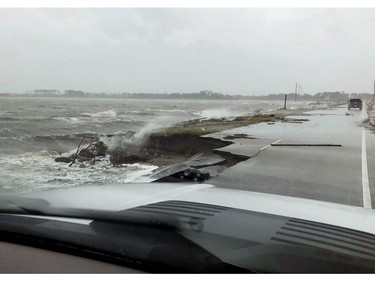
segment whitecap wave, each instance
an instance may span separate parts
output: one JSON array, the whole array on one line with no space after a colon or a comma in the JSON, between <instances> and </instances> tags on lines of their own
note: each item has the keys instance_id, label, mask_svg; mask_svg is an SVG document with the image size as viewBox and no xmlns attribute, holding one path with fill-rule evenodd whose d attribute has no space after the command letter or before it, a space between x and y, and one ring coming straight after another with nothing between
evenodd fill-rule
<instances>
[{"instance_id":1,"label":"whitecap wave","mask_svg":"<svg viewBox=\"0 0 375 281\"><path fill-rule=\"evenodd\" d=\"M53 117L52 119L54 120L61 121L74 124L80 123L83 121L79 118L75 117Z\"/></svg>"},{"instance_id":2,"label":"whitecap wave","mask_svg":"<svg viewBox=\"0 0 375 281\"><path fill-rule=\"evenodd\" d=\"M3 128L1 129L0 130L0 136L11 137L17 137L17 133L12 130L12 129L7 128Z\"/></svg>"},{"instance_id":3,"label":"whitecap wave","mask_svg":"<svg viewBox=\"0 0 375 281\"><path fill-rule=\"evenodd\" d=\"M197 115L204 119L213 119L224 118L237 117L242 115L241 113L234 111L232 111L228 109L223 108L221 109L208 109L201 111L195 114Z\"/></svg>"},{"instance_id":4,"label":"whitecap wave","mask_svg":"<svg viewBox=\"0 0 375 281\"><path fill-rule=\"evenodd\" d=\"M70 167L67 163L61 163L54 160L60 154L44 150L34 153L27 153L20 155L0 156L0 165L3 169L0 169L0 187L3 191L12 192L27 192L49 188L61 188L78 186L83 185L98 185L118 183L127 183L141 180L147 182L147 175L151 174L158 166L140 164L124 165L114 167L110 162L109 157L98 158L95 164L83 163L77 163Z\"/></svg>"},{"instance_id":5,"label":"whitecap wave","mask_svg":"<svg viewBox=\"0 0 375 281\"><path fill-rule=\"evenodd\" d=\"M116 117L117 115L116 111L112 110L107 110L109 111L105 111L94 113L82 113L81 116L88 117Z\"/></svg>"},{"instance_id":6,"label":"whitecap wave","mask_svg":"<svg viewBox=\"0 0 375 281\"><path fill-rule=\"evenodd\" d=\"M173 113L179 112L177 113L186 113L186 112L185 110L177 109L159 109L159 112L168 112L166 113L170 112Z\"/></svg>"},{"instance_id":7,"label":"whitecap wave","mask_svg":"<svg viewBox=\"0 0 375 281\"><path fill-rule=\"evenodd\" d=\"M153 132L162 128L163 128L167 127L170 122L169 118L165 116L163 116L148 122L139 130L133 135L132 140L135 143L139 143L143 141L144 137Z\"/></svg>"}]
</instances>

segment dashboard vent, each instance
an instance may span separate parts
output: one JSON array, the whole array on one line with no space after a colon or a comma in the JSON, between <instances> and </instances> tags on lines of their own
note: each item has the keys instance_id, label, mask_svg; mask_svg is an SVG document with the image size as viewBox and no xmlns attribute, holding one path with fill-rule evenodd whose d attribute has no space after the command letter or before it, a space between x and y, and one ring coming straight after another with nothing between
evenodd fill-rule
<instances>
[{"instance_id":1,"label":"dashboard vent","mask_svg":"<svg viewBox=\"0 0 375 281\"><path fill-rule=\"evenodd\" d=\"M321 223L297 219L292 218L288 220L281 228L270 240L291 244L306 246L310 246L332 250L344 253L362 255L367 257L375 258L375 235L370 234L363 232Z\"/></svg>"},{"instance_id":2,"label":"dashboard vent","mask_svg":"<svg viewBox=\"0 0 375 281\"><path fill-rule=\"evenodd\" d=\"M225 207L207 204L193 202L172 200L170 201L165 201L146 205L138 207L128 210L134 212L145 212L161 214L178 216L178 217L190 219L193 218L204 220L209 217L211 217L223 211L230 209Z\"/></svg>"}]
</instances>

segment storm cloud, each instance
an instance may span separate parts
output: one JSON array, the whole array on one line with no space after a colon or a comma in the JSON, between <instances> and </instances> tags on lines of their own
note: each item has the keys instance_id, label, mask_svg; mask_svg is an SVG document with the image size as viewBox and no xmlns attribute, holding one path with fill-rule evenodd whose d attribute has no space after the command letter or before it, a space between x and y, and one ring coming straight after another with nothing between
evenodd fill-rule
<instances>
[{"instance_id":1,"label":"storm cloud","mask_svg":"<svg viewBox=\"0 0 375 281\"><path fill-rule=\"evenodd\" d=\"M165 8L151 9L115 8L97 9L88 8L72 9L17 9L1 8L0 16L0 92L20 92L37 89L71 89L95 92L194 92L207 89L229 94L261 94L294 92L295 82L302 84L305 92L313 94L320 91L372 92L375 75L375 12L374 8L362 9L299 9L221 8L169 9Z\"/></svg>"}]
</instances>

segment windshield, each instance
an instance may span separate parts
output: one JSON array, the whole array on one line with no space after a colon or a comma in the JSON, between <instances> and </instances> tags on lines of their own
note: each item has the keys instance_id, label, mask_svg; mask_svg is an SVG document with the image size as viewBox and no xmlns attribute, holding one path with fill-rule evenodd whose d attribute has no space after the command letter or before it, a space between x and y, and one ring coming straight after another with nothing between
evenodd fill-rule
<instances>
[{"instance_id":1,"label":"windshield","mask_svg":"<svg viewBox=\"0 0 375 281\"><path fill-rule=\"evenodd\" d=\"M151 245L147 254L137 248L126 259L152 263L146 266L156 272L160 265L151 252L163 257L162 247L155 247L155 243L166 243L168 256L176 246L183 254L176 256L176 264L184 254L198 261L203 271L294 272L293 264L281 261L286 257L299 262L301 271L355 272L372 271L375 191L375 121L374 42L374 9L306 8L289 8L284 9L270 8L97 8L40 8L0 8L0 52L1 56L0 89L0 240L21 234L35 238L37 234L61 244L69 242L94 252L96 242L80 245L82 239L64 241L64 235L56 235L53 222L47 236L33 227L43 219L87 220L86 229L66 226L74 232L90 233L85 239L109 239L108 245L100 246L101 255L117 254L118 236L122 231L129 241L140 235L142 243ZM172 265L169 259L164 270L194 268ZM127 210L136 210L143 215L128 215ZM25 223L27 215L39 220ZM154 237L147 243L147 230ZM333 262L330 266L319 266L325 261ZM167 244L168 237L179 245ZM214 263L206 267L208 259Z\"/></svg>"}]
</instances>

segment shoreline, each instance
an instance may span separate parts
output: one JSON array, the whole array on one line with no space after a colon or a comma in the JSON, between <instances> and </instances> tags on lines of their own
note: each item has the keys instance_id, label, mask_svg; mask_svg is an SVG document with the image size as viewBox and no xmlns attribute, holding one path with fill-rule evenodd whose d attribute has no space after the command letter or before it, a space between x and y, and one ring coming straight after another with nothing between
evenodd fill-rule
<instances>
[{"instance_id":1,"label":"shoreline","mask_svg":"<svg viewBox=\"0 0 375 281\"><path fill-rule=\"evenodd\" d=\"M153 157L142 163L159 166L159 169L164 169L168 166L182 163L186 163L190 165L189 158L199 153L203 153L207 159L214 155L221 157L224 161L219 164L212 164L213 167L217 167L217 171L221 171L248 159L248 156L225 153L217 149L233 144L235 138L254 139L252 136L244 135L229 135L222 139L210 137L211 134L260 123L288 122L288 116L304 116L307 111L320 109L322 110L337 106L337 104L333 104L329 106L312 106L309 108L287 109L282 109L276 110L267 114L260 114L228 118L195 119L179 123L171 127L160 130L150 133L141 151L141 156L145 150L157 156Z\"/></svg>"},{"instance_id":2,"label":"shoreline","mask_svg":"<svg viewBox=\"0 0 375 281\"><path fill-rule=\"evenodd\" d=\"M133 154L128 154L129 158L133 158L132 164L137 160L145 160L141 163L158 166L161 169L167 166L185 162L190 158L198 154L204 154L206 158L216 155L222 157L223 161L219 164L224 168L227 168L247 159L247 158L241 155L236 155L224 154L214 150L234 143L230 139L250 136L238 136L234 135L225 140L222 140L205 136L216 132L220 132L244 126L265 122L276 122L284 120L284 114L267 114L265 115L257 115L231 118L211 119L196 119L180 123L170 127L150 133L142 144L137 152ZM119 158L118 164L125 164ZM123 160L127 160L125 155ZM217 163L211 164L216 165Z\"/></svg>"},{"instance_id":3,"label":"shoreline","mask_svg":"<svg viewBox=\"0 0 375 281\"><path fill-rule=\"evenodd\" d=\"M200 169L202 171L210 171L210 174L217 175L222 171L240 162L248 159L248 156L229 153L224 153L220 149L235 143L237 139L254 139L253 137L242 134L229 134L223 138L217 138L209 136L216 133L260 123L266 123L273 124L277 122L287 122L289 116L303 116L306 111L317 109L316 106L309 106L309 108L283 109L274 110L266 114L258 114L243 116L219 118L199 118L181 122L166 128L156 129L140 137L133 131L126 137L127 141L122 142L120 146L112 148L104 153L109 156L110 164L114 167L119 167L130 164L136 164L158 166L157 170L160 170L179 165L184 165L188 167ZM88 162L94 166L96 157L92 158L78 157L77 162ZM321 107L319 105L319 109L327 109L327 106ZM72 159L72 155L65 160ZM196 158L194 161L190 160Z\"/></svg>"}]
</instances>

